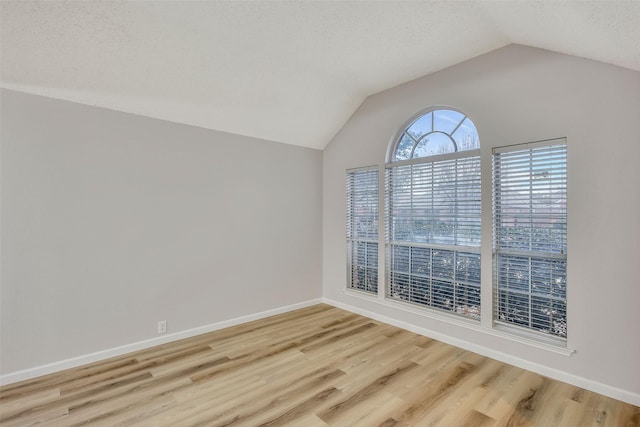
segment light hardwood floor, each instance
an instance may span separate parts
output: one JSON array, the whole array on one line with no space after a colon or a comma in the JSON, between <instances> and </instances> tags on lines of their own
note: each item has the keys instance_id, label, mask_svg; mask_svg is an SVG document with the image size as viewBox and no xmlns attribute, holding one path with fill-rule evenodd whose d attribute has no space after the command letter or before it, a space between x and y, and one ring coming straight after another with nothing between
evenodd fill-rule
<instances>
[{"instance_id":1,"label":"light hardwood floor","mask_svg":"<svg viewBox=\"0 0 640 427\"><path fill-rule=\"evenodd\" d=\"M158 426L390 426L640 426L640 408L569 385L379 322L326 305L319 305L257 321L0 388L0 426L50 425L61 426L89 425L94 426L131 425Z\"/></svg>"}]
</instances>

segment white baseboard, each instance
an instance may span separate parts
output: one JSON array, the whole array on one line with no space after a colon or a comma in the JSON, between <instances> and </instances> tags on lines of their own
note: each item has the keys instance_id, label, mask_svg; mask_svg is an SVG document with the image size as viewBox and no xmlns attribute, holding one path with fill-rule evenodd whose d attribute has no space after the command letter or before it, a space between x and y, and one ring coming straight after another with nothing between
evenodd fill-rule
<instances>
[{"instance_id":1,"label":"white baseboard","mask_svg":"<svg viewBox=\"0 0 640 427\"><path fill-rule=\"evenodd\" d=\"M165 335L129 344L55 362L11 373L0 375L0 385L5 385L72 368L113 357L148 348L222 329L284 313L298 309L322 303L322 299L318 298L302 302L231 319L183 331Z\"/></svg>"},{"instance_id":2,"label":"white baseboard","mask_svg":"<svg viewBox=\"0 0 640 427\"><path fill-rule=\"evenodd\" d=\"M455 338L438 332L357 307L330 299L322 298L323 303L377 320L457 347L465 349L502 362L528 370L553 379L577 386L640 407L640 394L610 386L605 384L532 362L486 347Z\"/></svg>"},{"instance_id":3,"label":"white baseboard","mask_svg":"<svg viewBox=\"0 0 640 427\"><path fill-rule=\"evenodd\" d=\"M321 303L324 303L417 333L521 368L629 403L640 407L640 394L627 391L532 362L486 347L465 341L425 328L327 298L319 298L239 317L187 330L96 352L11 373L0 376L0 385L5 385L60 371L132 352L234 326Z\"/></svg>"}]
</instances>

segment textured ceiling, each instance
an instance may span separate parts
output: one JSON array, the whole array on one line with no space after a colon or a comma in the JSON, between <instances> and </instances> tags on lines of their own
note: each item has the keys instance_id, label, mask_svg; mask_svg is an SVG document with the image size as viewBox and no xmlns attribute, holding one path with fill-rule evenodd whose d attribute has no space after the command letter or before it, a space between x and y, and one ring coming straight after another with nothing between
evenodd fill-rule
<instances>
[{"instance_id":1,"label":"textured ceiling","mask_svg":"<svg viewBox=\"0 0 640 427\"><path fill-rule=\"evenodd\" d=\"M367 96L512 43L522 44L593 59L640 71L640 1L537 1L519 2L487 1L479 2L445 1L258 1L54 2L2 1L1 6L1 83L3 87L182 123L291 144L322 149Z\"/></svg>"}]
</instances>

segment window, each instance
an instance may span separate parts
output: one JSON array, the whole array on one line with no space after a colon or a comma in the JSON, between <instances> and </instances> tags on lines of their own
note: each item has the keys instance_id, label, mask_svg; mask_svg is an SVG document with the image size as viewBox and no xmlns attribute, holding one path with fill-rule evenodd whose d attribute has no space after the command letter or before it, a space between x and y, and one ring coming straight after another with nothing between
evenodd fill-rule
<instances>
[{"instance_id":1,"label":"window","mask_svg":"<svg viewBox=\"0 0 640 427\"><path fill-rule=\"evenodd\" d=\"M522 327L556 337L566 338L567 329L566 310L567 218L567 197L566 140L556 140L494 149L493 159L494 225L494 268L495 322Z\"/></svg>"},{"instance_id":2,"label":"window","mask_svg":"<svg viewBox=\"0 0 640 427\"><path fill-rule=\"evenodd\" d=\"M460 112L448 109L436 109L421 115L410 123L397 140L386 168L386 185L385 189L386 217L387 297L476 319L480 318L480 243L481 225L480 206L481 200L479 138L475 126L469 118Z\"/></svg>"},{"instance_id":3,"label":"window","mask_svg":"<svg viewBox=\"0 0 640 427\"><path fill-rule=\"evenodd\" d=\"M378 288L378 202L379 198L378 181L378 168L366 168L347 171L347 243L348 265L348 287L350 288L377 294Z\"/></svg>"},{"instance_id":4,"label":"window","mask_svg":"<svg viewBox=\"0 0 640 427\"><path fill-rule=\"evenodd\" d=\"M435 108L419 114L402 128L390 147L385 167L384 188L384 251L379 251L378 221L379 189L378 167L361 168L347 171L347 220L348 288L378 295L378 254L384 252L384 300L400 302L411 312L444 313L460 316L451 322L473 320L479 329L494 329L497 334L508 333L554 346L567 346L567 144L565 138L494 148L485 161L492 161L492 181L481 186L481 164L479 136L473 121L463 113L452 109ZM481 216L481 199L492 197L492 213ZM487 268L492 265L492 276L486 273L486 280L481 283L481 251ZM483 225L487 233L492 228L493 239L480 246Z\"/></svg>"}]
</instances>

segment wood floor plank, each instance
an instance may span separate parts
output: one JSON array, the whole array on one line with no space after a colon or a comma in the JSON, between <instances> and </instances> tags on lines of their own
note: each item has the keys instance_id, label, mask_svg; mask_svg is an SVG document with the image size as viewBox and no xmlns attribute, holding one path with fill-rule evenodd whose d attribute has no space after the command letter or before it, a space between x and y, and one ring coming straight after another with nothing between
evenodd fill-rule
<instances>
[{"instance_id":1,"label":"wood floor plank","mask_svg":"<svg viewBox=\"0 0 640 427\"><path fill-rule=\"evenodd\" d=\"M318 369L313 372L304 374L300 378L301 372L295 372L284 376L278 380L263 387L256 387L252 390L248 390L245 395L230 399L227 395L221 400L208 400L209 407L201 407L199 411L188 419L189 425L218 425L222 426L241 425L257 425L262 424L257 420L278 416L280 411L284 411L288 407L295 407L308 395L312 396L317 393L337 390L330 386L330 382L335 378L345 374L338 370ZM265 393L263 389L268 389L270 393ZM182 419L176 425L181 425Z\"/></svg>"},{"instance_id":2,"label":"wood floor plank","mask_svg":"<svg viewBox=\"0 0 640 427\"><path fill-rule=\"evenodd\" d=\"M346 395L344 399L317 415L329 424L339 418L353 407L361 405L370 399L376 397L377 394L383 392L385 388L391 384L397 384L408 376L412 375L420 366L408 360L406 360L392 369L386 368L384 372L379 376L373 378L369 383L362 387L354 390Z\"/></svg>"},{"instance_id":3,"label":"wood floor plank","mask_svg":"<svg viewBox=\"0 0 640 427\"><path fill-rule=\"evenodd\" d=\"M16 417L16 415L28 411L34 407L46 405L48 403L56 401L60 396L60 392L59 388L45 388L43 390L17 396L12 399L8 399L3 402L2 403L0 415L0 421L12 417Z\"/></svg>"},{"instance_id":4,"label":"wood floor plank","mask_svg":"<svg viewBox=\"0 0 640 427\"><path fill-rule=\"evenodd\" d=\"M492 418L497 419L501 417L511 416L519 401L525 397L530 387L535 386L537 382L541 382L544 379L540 376L514 367L509 367L502 372L500 376L493 381L486 396L478 404L474 409Z\"/></svg>"},{"instance_id":5,"label":"wood floor plank","mask_svg":"<svg viewBox=\"0 0 640 427\"><path fill-rule=\"evenodd\" d=\"M411 394L407 394L404 398L408 404L401 414L393 417L402 424L416 425L433 411L455 391L465 379L474 374L483 364L487 363L486 359L472 353L468 353L465 357L458 359L452 359L448 366L442 370L440 374L426 383L424 387L414 387Z\"/></svg>"},{"instance_id":6,"label":"wood floor plank","mask_svg":"<svg viewBox=\"0 0 640 427\"><path fill-rule=\"evenodd\" d=\"M468 363L473 363L473 373L460 381L449 393L445 393L439 403L426 413L419 421L420 425L428 426L447 425L465 425L469 424L492 425L497 421L487 416L479 416L478 412L473 409L474 405L486 394L486 388L482 386L492 380L502 363L482 357L476 360L470 359L463 359Z\"/></svg>"},{"instance_id":7,"label":"wood floor plank","mask_svg":"<svg viewBox=\"0 0 640 427\"><path fill-rule=\"evenodd\" d=\"M308 427L325 427L329 425L314 414L309 414L309 415L294 421L290 423L285 423L280 426L285 427L297 427L301 426Z\"/></svg>"},{"instance_id":8,"label":"wood floor plank","mask_svg":"<svg viewBox=\"0 0 640 427\"><path fill-rule=\"evenodd\" d=\"M176 378L170 378L168 381L149 383L134 389L127 393L105 399L99 402L91 402L69 408L68 425L91 425L98 422L107 422L109 418L119 416L120 413L136 408L145 407L150 404L164 402L168 394L173 401L172 393L191 384L189 378L180 377Z\"/></svg>"},{"instance_id":9,"label":"wood floor plank","mask_svg":"<svg viewBox=\"0 0 640 427\"><path fill-rule=\"evenodd\" d=\"M176 407L176 403L172 396L160 396L148 400L142 404L132 406L119 410L115 413L108 413L101 417L97 417L75 425L89 425L93 427L128 426L145 422L152 418L156 417L160 414L170 411Z\"/></svg>"},{"instance_id":10,"label":"wood floor plank","mask_svg":"<svg viewBox=\"0 0 640 427\"><path fill-rule=\"evenodd\" d=\"M174 409L150 420L138 424L138 425L154 427L167 426L173 426L206 424L210 425L231 412L230 409L242 403L248 401L246 397L252 390L261 389L266 385L262 380L254 377L253 381L249 380L238 384L229 385L225 390L213 389L209 389L186 400L183 398Z\"/></svg>"},{"instance_id":11,"label":"wood floor plank","mask_svg":"<svg viewBox=\"0 0 640 427\"><path fill-rule=\"evenodd\" d=\"M351 416L339 417L331 424L334 426L342 426L346 427L355 426L361 426L365 427L372 426L376 426L386 421L389 417L389 413L393 413L406 404L403 400L390 393L385 392L378 395L376 400L370 400L367 406L360 407L360 415L356 420L356 415L355 411Z\"/></svg>"},{"instance_id":12,"label":"wood floor plank","mask_svg":"<svg viewBox=\"0 0 640 427\"><path fill-rule=\"evenodd\" d=\"M152 427L199 426L402 426L485 427L512 426L571 427L596 426L601 427L640 426L640 408L475 354L399 328L323 304L212 332L18 383L0 387L0 426L148 426Z\"/></svg>"},{"instance_id":13,"label":"wood floor plank","mask_svg":"<svg viewBox=\"0 0 640 427\"><path fill-rule=\"evenodd\" d=\"M339 412L329 412L333 408L320 412L319 417L332 426L343 427L377 425L387 417L385 415L375 411L378 408L388 405L386 408L395 407L402 403L391 394L384 391L363 395L356 395L357 399L350 399L348 405L341 406Z\"/></svg>"}]
</instances>

